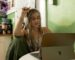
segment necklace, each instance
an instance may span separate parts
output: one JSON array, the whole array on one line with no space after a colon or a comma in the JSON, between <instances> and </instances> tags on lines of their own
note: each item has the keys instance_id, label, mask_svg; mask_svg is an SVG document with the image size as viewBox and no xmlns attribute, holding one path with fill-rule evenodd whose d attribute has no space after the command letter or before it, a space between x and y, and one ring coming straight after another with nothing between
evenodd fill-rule
<instances>
[{"instance_id":1,"label":"necklace","mask_svg":"<svg viewBox=\"0 0 75 60\"><path fill-rule=\"evenodd\" d=\"M41 34L40 33L33 30L32 33L32 43L33 45L35 50L38 50L40 48L41 44Z\"/></svg>"},{"instance_id":2,"label":"necklace","mask_svg":"<svg viewBox=\"0 0 75 60\"><path fill-rule=\"evenodd\" d=\"M29 28L28 31L29 29L28 34L28 39L30 43L29 46L30 46L32 51L36 51L39 50L39 49L41 45L42 37L42 32L41 34L40 30L36 29L32 29L30 26Z\"/></svg>"}]
</instances>

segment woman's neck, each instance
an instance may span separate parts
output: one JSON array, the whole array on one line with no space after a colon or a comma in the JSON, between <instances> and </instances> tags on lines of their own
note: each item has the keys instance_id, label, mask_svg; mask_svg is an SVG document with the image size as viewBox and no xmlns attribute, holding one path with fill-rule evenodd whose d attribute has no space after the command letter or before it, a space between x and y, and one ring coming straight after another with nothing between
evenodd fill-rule
<instances>
[{"instance_id":1,"label":"woman's neck","mask_svg":"<svg viewBox=\"0 0 75 60\"><path fill-rule=\"evenodd\" d=\"M39 28L32 28L33 31L39 32Z\"/></svg>"}]
</instances>

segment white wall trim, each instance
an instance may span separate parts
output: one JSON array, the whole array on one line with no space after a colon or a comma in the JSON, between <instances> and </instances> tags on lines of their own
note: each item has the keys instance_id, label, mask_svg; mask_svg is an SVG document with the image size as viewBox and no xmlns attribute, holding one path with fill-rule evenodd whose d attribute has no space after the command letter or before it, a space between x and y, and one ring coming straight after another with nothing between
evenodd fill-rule
<instances>
[{"instance_id":1,"label":"white wall trim","mask_svg":"<svg viewBox=\"0 0 75 60\"><path fill-rule=\"evenodd\" d=\"M12 7L11 9L7 11L7 15L12 13L15 12L15 7Z\"/></svg>"},{"instance_id":2,"label":"white wall trim","mask_svg":"<svg viewBox=\"0 0 75 60\"><path fill-rule=\"evenodd\" d=\"M37 8L40 12L41 16L41 25L42 27L46 27L46 1L44 0L36 0L36 10Z\"/></svg>"}]
</instances>

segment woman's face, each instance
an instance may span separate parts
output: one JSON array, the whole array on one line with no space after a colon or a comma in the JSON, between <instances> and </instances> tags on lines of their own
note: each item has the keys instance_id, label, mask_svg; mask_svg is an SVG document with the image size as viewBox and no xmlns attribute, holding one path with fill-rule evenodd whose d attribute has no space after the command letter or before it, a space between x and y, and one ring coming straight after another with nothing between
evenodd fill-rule
<instances>
[{"instance_id":1,"label":"woman's face","mask_svg":"<svg viewBox=\"0 0 75 60\"><path fill-rule=\"evenodd\" d=\"M37 11L36 13L33 13L31 17L30 23L32 27L37 28L39 28L41 25L41 20L40 15Z\"/></svg>"}]
</instances>

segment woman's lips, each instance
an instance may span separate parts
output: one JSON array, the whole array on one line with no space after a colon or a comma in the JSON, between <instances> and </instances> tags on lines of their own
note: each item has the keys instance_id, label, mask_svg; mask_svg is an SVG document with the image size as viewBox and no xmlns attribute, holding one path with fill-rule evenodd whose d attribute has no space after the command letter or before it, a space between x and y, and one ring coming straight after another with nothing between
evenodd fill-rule
<instances>
[{"instance_id":1,"label":"woman's lips","mask_svg":"<svg viewBox=\"0 0 75 60\"><path fill-rule=\"evenodd\" d=\"M36 23L34 24L40 26L40 23Z\"/></svg>"}]
</instances>

